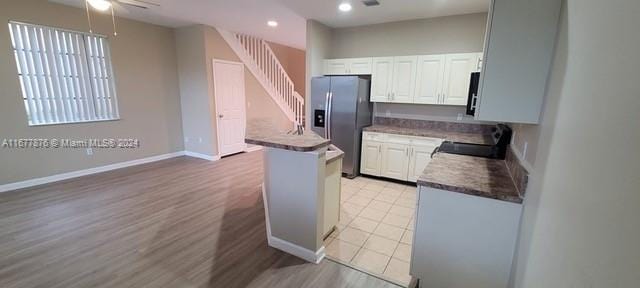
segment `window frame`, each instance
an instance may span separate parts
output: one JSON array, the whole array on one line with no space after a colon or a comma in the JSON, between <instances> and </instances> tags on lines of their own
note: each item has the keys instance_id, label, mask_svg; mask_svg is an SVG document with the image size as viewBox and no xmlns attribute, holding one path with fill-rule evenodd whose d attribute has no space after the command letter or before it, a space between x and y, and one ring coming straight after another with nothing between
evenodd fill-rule
<instances>
[{"instance_id":1,"label":"window frame","mask_svg":"<svg viewBox=\"0 0 640 288\"><path fill-rule=\"evenodd\" d=\"M18 21L9 20L8 25L12 50L16 67L16 74L18 78L28 126L40 126L112 121L120 120L115 74L111 54L110 39L104 35ZM19 36L13 35L20 32Z\"/></svg>"}]
</instances>

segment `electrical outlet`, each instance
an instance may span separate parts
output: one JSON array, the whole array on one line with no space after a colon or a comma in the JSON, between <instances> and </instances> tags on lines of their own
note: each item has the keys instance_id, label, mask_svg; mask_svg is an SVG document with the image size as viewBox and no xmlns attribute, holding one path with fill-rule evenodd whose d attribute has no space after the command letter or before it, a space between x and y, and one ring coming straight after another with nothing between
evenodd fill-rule
<instances>
[{"instance_id":1,"label":"electrical outlet","mask_svg":"<svg viewBox=\"0 0 640 288\"><path fill-rule=\"evenodd\" d=\"M387 109L385 113L388 118L389 116L390 118L391 114L390 110Z\"/></svg>"},{"instance_id":2,"label":"electrical outlet","mask_svg":"<svg viewBox=\"0 0 640 288\"><path fill-rule=\"evenodd\" d=\"M202 143L203 142L202 137L199 137L198 139L199 143Z\"/></svg>"},{"instance_id":3,"label":"electrical outlet","mask_svg":"<svg viewBox=\"0 0 640 288\"><path fill-rule=\"evenodd\" d=\"M463 114L462 113L458 113L457 118L458 122L459 121L463 120Z\"/></svg>"},{"instance_id":4,"label":"electrical outlet","mask_svg":"<svg viewBox=\"0 0 640 288\"><path fill-rule=\"evenodd\" d=\"M93 155L93 151L92 148L87 148L86 150L86 154L90 156L91 155Z\"/></svg>"}]
</instances>

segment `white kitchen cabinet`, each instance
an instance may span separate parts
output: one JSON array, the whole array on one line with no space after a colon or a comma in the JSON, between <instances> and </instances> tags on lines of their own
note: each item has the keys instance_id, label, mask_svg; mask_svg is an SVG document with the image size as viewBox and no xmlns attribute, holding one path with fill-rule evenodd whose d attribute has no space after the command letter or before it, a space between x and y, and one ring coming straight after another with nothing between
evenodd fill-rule
<instances>
[{"instance_id":1,"label":"white kitchen cabinet","mask_svg":"<svg viewBox=\"0 0 640 288\"><path fill-rule=\"evenodd\" d=\"M415 182L422 173L430 161L433 150L442 143L442 139L433 138L380 133L372 132L364 132L362 140L360 171L363 174L386 177L399 180L406 181Z\"/></svg>"},{"instance_id":2,"label":"white kitchen cabinet","mask_svg":"<svg viewBox=\"0 0 640 288\"><path fill-rule=\"evenodd\" d=\"M424 55L418 57L417 62L416 86L414 98L414 103L423 104L439 104L443 86L443 82L445 67L445 55Z\"/></svg>"},{"instance_id":3,"label":"white kitchen cabinet","mask_svg":"<svg viewBox=\"0 0 640 288\"><path fill-rule=\"evenodd\" d=\"M554 49L562 0L493 0L490 6L485 41L482 72L480 78L478 100L475 117L478 120L502 122L539 124Z\"/></svg>"},{"instance_id":4,"label":"white kitchen cabinet","mask_svg":"<svg viewBox=\"0 0 640 288\"><path fill-rule=\"evenodd\" d=\"M342 159L338 159L327 164L325 168L324 201L324 205L323 238L329 234L339 222L340 208L342 169Z\"/></svg>"},{"instance_id":5,"label":"white kitchen cabinet","mask_svg":"<svg viewBox=\"0 0 640 288\"><path fill-rule=\"evenodd\" d=\"M349 64L349 69L348 73L351 75L367 75L372 73L372 58L350 58L348 62Z\"/></svg>"},{"instance_id":6,"label":"white kitchen cabinet","mask_svg":"<svg viewBox=\"0 0 640 288\"><path fill-rule=\"evenodd\" d=\"M404 144L390 143L384 143L382 146L382 163L380 176L401 180L407 180L408 167L409 159L408 152L409 146Z\"/></svg>"},{"instance_id":7,"label":"white kitchen cabinet","mask_svg":"<svg viewBox=\"0 0 640 288\"><path fill-rule=\"evenodd\" d=\"M348 63L347 59L328 59L330 60L325 60L325 75L343 75L347 74L348 68Z\"/></svg>"},{"instance_id":8,"label":"white kitchen cabinet","mask_svg":"<svg viewBox=\"0 0 640 288\"><path fill-rule=\"evenodd\" d=\"M371 102L390 102L390 94L392 89L393 73L393 67L394 61L393 57L375 57L372 61L372 77L370 99Z\"/></svg>"},{"instance_id":9,"label":"white kitchen cabinet","mask_svg":"<svg viewBox=\"0 0 640 288\"><path fill-rule=\"evenodd\" d=\"M410 182L416 182L417 180L422 174L424 170L431 160L431 155L437 146L437 145L430 146L420 145L411 145L409 153L410 153L408 173L407 180Z\"/></svg>"},{"instance_id":10,"label":"white kitchen cabinet","mask_svg":"<svg viewBox=\"0 0 640 288\"><path fill-rule=\"evenodd\" d=\"M443 88L441 98L441 104L450 105L466 105L467 103L471 73L476 71L478 68L480 59L478 53L462 53L458 54L448 54L445 56L446 62L443 79Z\"/></svg>"},{"instance_id":11,"label":"white kitchen cabinet","mask_svg":"<svg viewBox=\"0 0 640 288\"><path fill-rule=\"evenodd\" d=\"M418 58L417 56L402 56L398 57L394 57L392 88L390 102L397 103L412 103L414 98L415 85L416 81L416 69Z\"/></svg>"},{"instance_id":12,"label":"white kitchen cabinet","mask_svg":"<svg viewBox=\"0 0 640 288\"><path fill-rule=\"evenodd\" d=\"M361 163L360 172L369 175L375 176L379 176L381 171L381 165L382 143L368 140L364 136L363 138L361 152Z\"/></svg>"},{"instance_id":13,"label":"white kitchen cabinet","mask_svg":"<svg viewBox=\"0 0 640 288\"><path fill-rule=\"evenodd\" d=\"M462 287L485 288L506 288L508 285L518 232L522 208L521 204L480 197L422 186L419 186L417 209L410 269L410 274L420 280L420 287Z\"/></svg>"},{"instance_id":14,"label":"white kitchen cabinet","mask_svg":"<svg viewBox=\"0 0 640 288\"><path fill-rule=\"evenodd\" d=\"M325 60L325 75L366 75L372 73L372 58L344 58L342 59L329 59Z\"/></svg>"},{"instance_id":15,"label":"white kitchen cabinet","mask_svg":"<svg viewBox=\"0 0 640 288\"><path fill-rule=\"evenodd\" d=\"M477 53L478 55L478 59L476 69L474 69L474 72L481 72L483 63L483 53Z\"/></svg>"}]
</instances>

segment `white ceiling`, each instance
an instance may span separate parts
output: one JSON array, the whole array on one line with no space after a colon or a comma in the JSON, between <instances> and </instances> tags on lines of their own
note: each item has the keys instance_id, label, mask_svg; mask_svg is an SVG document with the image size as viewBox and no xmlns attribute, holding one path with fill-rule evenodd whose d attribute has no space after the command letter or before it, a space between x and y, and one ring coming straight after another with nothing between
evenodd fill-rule
<instances>
[{"instance_id":1,"label":"white ceiling","mask_svg":"<svg viewBox=\"0 0 640 288\"><path fill-rule=\"evenodd\" d=\"M116 5L116 12L118 16L170 27L179 27L194 24L205 24L236 32L254 35L270 41L298 48L305 49L306 19L317 20L331 27L347 27L415 19L474 13L488 11L490 0L378 0L382 5L373 7L365 7L360 0L153 0L161 5L150 9L141 9L128 6ZM84 8L84 0L49 0L53 2ZM344 1L352 2L353 10L347 13L339 12L336 6ZM267 27L266 22L272 19L278 21L280 25L276 28Z\"/></svg>"},{"instance_id":2,"label":"white ceiling","mask_svg":"<svg viewBox=\"0 0 640 288\"><path fill-rule=\"evenodd\" d=\"M141 9L123 5L116 5L116 15L123 17L170 27L179 27L194 24L204 24L221 28L235 32L254 35L270 41L302 49L305 48L306 20L276 0L153 0L153 2L160 3L160 7L148 9ZM84 7L84 0L50 0L48 1L79 7ZM276 28L267 27L267 20L275 19L280 25Z\"/></svg>"},{"instance_id":3,"label":"white ceiling","mask_svg":"<svg viewBox=\"0 0 640 288\"><path fill-rule=\"evenodd\" d=\"M490 0L378 0L379 6L366 7L361 0L278 0L306 19L313 19L333 28L357 26L407 20L466 14L482 12L487 12L490 4ZM352 4L353 9L348 12L342 12L338 11L337 6L344 2L348 2Z\"/></svg>"}]
</instances>

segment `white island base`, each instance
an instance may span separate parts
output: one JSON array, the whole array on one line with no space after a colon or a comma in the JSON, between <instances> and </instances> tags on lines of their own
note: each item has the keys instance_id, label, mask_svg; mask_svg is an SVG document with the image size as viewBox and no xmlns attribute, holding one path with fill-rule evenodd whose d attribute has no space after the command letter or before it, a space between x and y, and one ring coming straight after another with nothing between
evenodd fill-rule
<instances>
[{"instance_id":1,"label":"white island base","mask_svg":"<svg viewBox=\"0 0 640 288\"><path fill-rule=\"evenodd\" d=\"M313 151L303 152L273 148L265 148L263 195L266 218L268 245L313 263L318 263L325 257L323 237L328 227L332 229L337 224L339 209L339 197L340 177L333 177L335 173L327 172L327 167L335 167L335 164L328 166L326 158L327 152L327 146ZM327 181L338 181L337 185L326 185ZM326 186L331 187L330 191L325 192ZM325 210L331 207L337 207L335 209ZM332 202L337 203L325 203L325 200Z\"/></svg>"}]
</instances>

